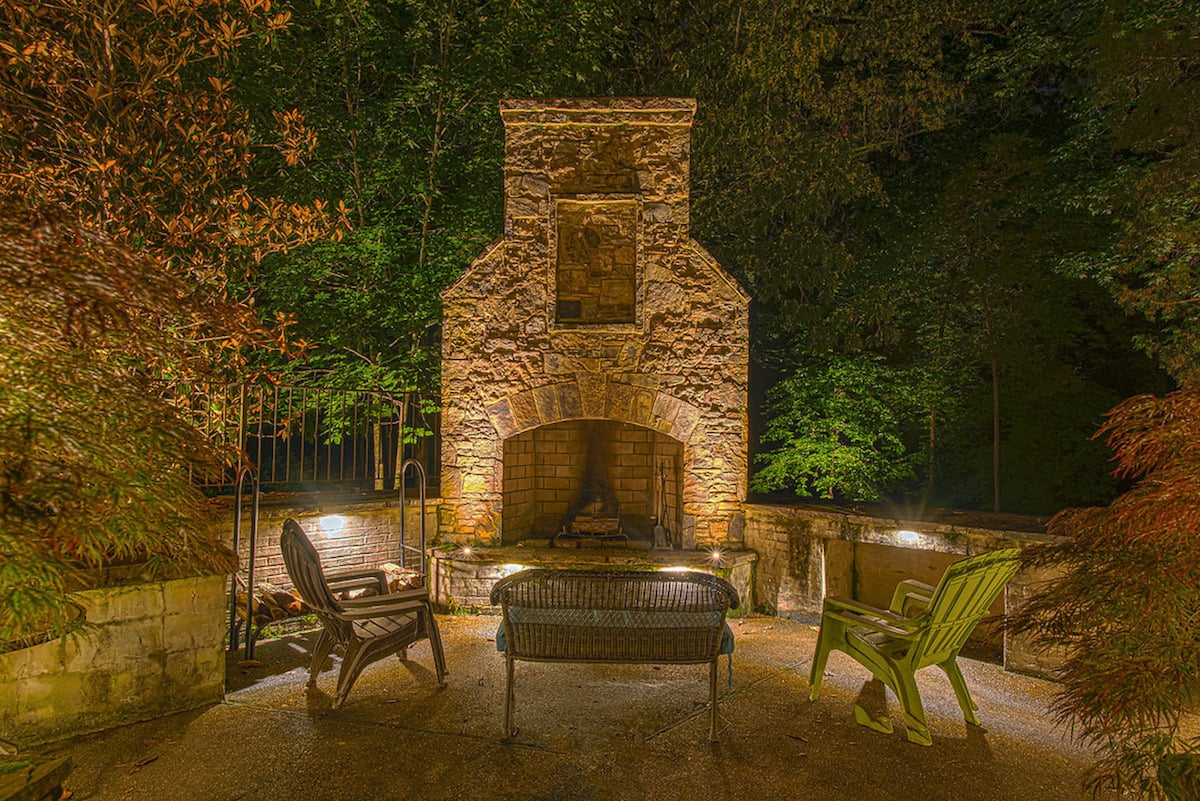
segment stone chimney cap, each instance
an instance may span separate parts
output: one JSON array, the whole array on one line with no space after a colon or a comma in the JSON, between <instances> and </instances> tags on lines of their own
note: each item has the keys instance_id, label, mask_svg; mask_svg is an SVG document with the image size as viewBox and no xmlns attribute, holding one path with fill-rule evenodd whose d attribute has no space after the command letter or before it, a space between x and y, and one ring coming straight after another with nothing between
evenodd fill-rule
<instances>
[{"instance_id":1,"label":"stone chimney cap","mask_svg":"<svg viewBox=\"0 0 1200 801\"><path fill-rule=\"evenodd\" d=\"M610 125L627 124L690 125L696 109L696 101L692 98L605 97L601 98L532 98L508 99L500 101L500 112L505 125Z\"/></svg>"}]
</instances>

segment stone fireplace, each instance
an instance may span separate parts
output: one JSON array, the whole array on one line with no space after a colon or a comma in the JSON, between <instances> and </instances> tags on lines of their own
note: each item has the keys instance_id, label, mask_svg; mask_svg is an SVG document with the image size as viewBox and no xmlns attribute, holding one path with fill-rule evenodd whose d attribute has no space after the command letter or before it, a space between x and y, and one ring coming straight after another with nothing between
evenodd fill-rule
<instances>
[{"instance_id":1,"label":"stone fireplace","mask_svg":"<svg viewBox=\"0 0 1200 801\"><path fill-rule=\"evenodd\" d=\"M684 98L506 100L500 106L506 134L504 231L443 294L441 539L448 542L506 545L573 536L620 537L642 547L697 548L736 544L741 540L747 469L748 296L689 234L689 147L695 102Z\"/></svg>"}]
</instances>

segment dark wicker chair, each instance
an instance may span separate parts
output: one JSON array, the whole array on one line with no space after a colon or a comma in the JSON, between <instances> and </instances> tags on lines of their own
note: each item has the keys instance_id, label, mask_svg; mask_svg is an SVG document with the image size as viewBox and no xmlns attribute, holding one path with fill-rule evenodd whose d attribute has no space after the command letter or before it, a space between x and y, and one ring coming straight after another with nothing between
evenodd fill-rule
<instances>
[{"instance_id":1,"label":"dark wicker chair","mask_svg":"<svg viewBox=\"0 0 1200 801\"><path fill-rule=\"evenodd\" d=\"M495 584L490 601L502 608L503 620L496 645L506 656L505 737L512 737L516 732L512 725L514 661L659 664L710 664L710 740L716 740L718 691L717 670L719 654L732 654L734 638L725 623L726 613L739 605L737 591L723 579L699 572L646 572L531 569L508 576Z\"/></svg>"},{"instance_id":2,"label":"dark wicker chair","mask_svg":"<svg viewBox=\"0 0 1200 801\"><path fill-rule=\"evenodd\" d=\"M289 518L284 524L280 545L289 576L305 602L314 610L324 627L313 650L309 686L313 687L326 659L335 647L344 650L333 707L341 707L359 673L369 664L394 653L405 659L408 647L419 640L429 639L439 684L444 686L446 670L441 640L426 588L389 593L384 571L374 570L324 575L316 550L298 523ZM341 600L334 594L367 587L379 594L350 600Z\"/></svg>"}]
</instances>

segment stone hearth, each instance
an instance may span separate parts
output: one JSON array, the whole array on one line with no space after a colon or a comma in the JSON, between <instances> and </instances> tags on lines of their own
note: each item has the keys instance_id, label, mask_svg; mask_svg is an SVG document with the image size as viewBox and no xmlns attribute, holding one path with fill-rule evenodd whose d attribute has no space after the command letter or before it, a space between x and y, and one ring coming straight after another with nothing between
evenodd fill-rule
<instances>
[{"instance_id":1,"label":"stone hearth","mask_svg":"<svg viewBox=\"0 0 1200 801\"><path fill-rule=\"evenodd\" d=\"M675 548L713 547L741 542L747 468L748 295L688 233L690 128L696 104L687 98L507 100L500 105L506 133L504 232L443 294L443 474L439 534L442 541L502 545L548 536L598 518L643 542L652 542L657 525Z\"/></svg>"}]
</instances>

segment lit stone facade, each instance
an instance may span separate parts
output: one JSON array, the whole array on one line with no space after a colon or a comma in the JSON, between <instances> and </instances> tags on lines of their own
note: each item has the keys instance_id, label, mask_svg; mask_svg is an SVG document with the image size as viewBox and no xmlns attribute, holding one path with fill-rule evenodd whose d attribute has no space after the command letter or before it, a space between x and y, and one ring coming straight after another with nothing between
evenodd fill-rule
<instances>
[{"instance_id":1,"label":"lit stone facade","mask_svg":"<svg viewBox=\"0 0 1200 801\"><path fill-rule=\"evenodd\" d=\"M666 435L683 447L668 483L678 494L665 504L677 547L705 547L741 541L747 472L748 295L689 234L689 147L695 102L688 99L605 99L511 100L500 104L506 137L504 232L443 294L442 413L443 463L439 534L444 541L495 544L511 541L515 533L502 531L505 479L505 441L544 426L576 420L611 420Z\"/></svg>"}]
</instances>

